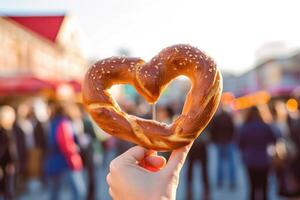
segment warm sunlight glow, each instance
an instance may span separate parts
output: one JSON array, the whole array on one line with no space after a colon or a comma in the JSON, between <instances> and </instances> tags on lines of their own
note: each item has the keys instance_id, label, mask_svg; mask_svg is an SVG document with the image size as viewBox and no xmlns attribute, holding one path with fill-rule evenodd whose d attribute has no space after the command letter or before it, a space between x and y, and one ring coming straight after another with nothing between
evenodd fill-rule
<instances>
[{"instance_id":1,"label":"warm sunlight glow","mask_svg":"<svg viewBox=\"0 0 300 200\"><path fill-rule=\"evenodd\" d=\"M292 98L290 99L286 102L286 106L288 110L288 111L293 112L295 112L296 111L298 107L298 103L297 100L296 100Z\"/></svg>"}]
</instances>

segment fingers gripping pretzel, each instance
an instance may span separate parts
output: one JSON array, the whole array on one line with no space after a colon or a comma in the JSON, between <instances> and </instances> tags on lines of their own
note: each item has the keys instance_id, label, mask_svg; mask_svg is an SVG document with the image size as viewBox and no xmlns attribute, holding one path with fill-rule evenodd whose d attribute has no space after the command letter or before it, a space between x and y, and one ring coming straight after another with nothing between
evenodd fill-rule
<instances>
[{"instance_id":1,"label":"fingers gripping pretzel","mask_svg":"<svg viewBox=\"0 0 300 200\"><path fill-rule=\"evenodd\" d=\"M160 53L147 63L139 58L114 57L100 60L89 69L85 77L83 84L83 99L85 107L97 124L105 131L110 134L145 147L151 149L162 151L175 149L186 145L196 138L209 122L217 108L220 99L222 88L222 79L221 74L212 59L196 48L189 45L175 45L162 50ZM172 124L168 125L151 120L147 120L136 117L123 112L115 101L107 91L113 84L130 84L150 103L156 102L164 88L174 79L181 75L187 76L191 82L191 88L186 98L182 113Z\"/></svg>"}]
</instances>

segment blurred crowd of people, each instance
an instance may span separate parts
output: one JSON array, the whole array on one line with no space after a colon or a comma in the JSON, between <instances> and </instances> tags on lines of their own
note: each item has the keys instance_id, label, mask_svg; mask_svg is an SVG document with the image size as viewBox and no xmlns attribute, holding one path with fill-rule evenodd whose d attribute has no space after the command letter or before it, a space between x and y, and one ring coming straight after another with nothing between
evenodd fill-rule
<instances>
[{"instance_id":1,"label":"blurred crowd of people","mask_svg":"<svg viewBox=\"0 0 300 200\"><path fill-rule=\"evenodd\" d=\"M15 197L29 189L29 181L38 181L49 189L50 199L54 200L59 199L60 193L64 185L68 185L74 200L89 199L95 199L95 173L94 166L100 160L101 145L100 141L95 139L96 136L93 125L86 115L83 111L81 106L75 103L71 103L51 101L43 107L40 106L36 107L34 101L26 100L15 107L4 105L0 107L0 143L0 199L15 199ZM83 168L86 172L86 183L83 175ZM41 113L44 108L44 115Z\"/></svg>"},{"instance_id":2,"label":"blurred crowd of people","mask_svg":"<svg viewBox=\"0 0 300 200\"><path fill-rule=\"evenodd\" d=\"M96 199L95 193L98 189L95 183L98 178L95 168L107 164L107 152L115 150L117 156L129 148L132 144L107 136L92 123L80 104L54 101L47 102L44 106L37 106L37 102L30 99L12 106L6 105L0 105L0 199L13 199L27 190L28 183L33 180L38 180L43 186L49 190L49 199L59 199L60 194L65 185L68 185L72 199ZM282 101L278 100L266 105L258 107L253 107L240 111L235 111L226 106L220 106L206 129L195 141L190 151L187 163L186 185L186 200L193 200L193 170L199 160L202 169L201 178L204 188L203 199L210 199L211 193L211 185L208 170L208 147L211 143L216 147L217 157L217 163L215 167L217 178L215 187L220 188L227 186L231 190L238 189L235 158L236 151L241 155L249 183L249 200L268 199L268 180L271 173L276 175L278 194L282 196L295 196L300 195L300 122L299 108L293 112L289 112ZM169 124L180 114L185 98L177 100L171 100L167 103L156 105L156 120ZM120 107L127 113L148 119L152 119L151 108L144 100L138 98L134 101L119 100ZM98 136L99 131L103 134Z\"/></svg>"},{"instance_id":3,"label":"blurred crowd of people","mask_svg":"<svg viewBox=\"0 0 300 200\"><path fill-rule=\"evenodd\" d=\"M249 191L248 200L268 200L268 193L269 178L273 173L276 176L277 194L283 197L299 197L300 193L300 178L299 174L300 164L300 120L299 109L289 113L282 101L275 101L267 105L260 106L258 107L254 106L238 112L232 110L228 107L221 105L205 131L195 142L189 155L188 181L187 190L187 199L193 199L192 185L192 170L194 161L199 160L202 166L202 179L204 187L203 199L209 199L210 193L210 185L208 175L208 163L207 148L209 143L213 143L216 146L217 156L216 176L217 174L216 187L220 188L224 186L224 174L227 173L229 189L233 190L237 189L237 170L234 157L235 152L239 152L244 165L248 179Z\"/></svg>"},{"instance_id":4,"label":"blurred crowd of people","mask_svg":"<svg viewBox=\"0 0 300 200\"><path fill-rule=\"evenodd\" d=\"M246 174L248 178L249 192L248 199L253 200L265 200L269 199L268 194L270 176L273 175L276 177L277 192L278 196L287 197L300 197L300 115L299 106L293 111L289 111L285 103L286 99L273 99L269 104L250 107L242 110L233 110L230 105L220 104L218 110L206 129L203 132L194 142L189 154L187 162L187 174L183 175L187 178L186 191L186 199L189 200L193 199L193 170L199 160L201 167L201 180L204 188L203 199L210 199L211 193L211 185L208 171L209 165L208 146L212 144L216 147L217 157L216 173L217 177L216 183L216 187L220 189L228 183L230 191L238 189L237 168L235 159L236 154L240 155L244 165ZM169 124L180 114L184 103L184 97L177 100L170 100L166 103L156 105L157 114L156 119L161 122ZM152 118L151 111L151 107L144 101L139 98L135 104L129 102L120 106L127 112L148 119ZM122 145L126 149L130 147L130 144L121 141ZM164 154L167 158L169 154ZM228 176L228 180L224 179Z\"/></svg>"}]
</instances>

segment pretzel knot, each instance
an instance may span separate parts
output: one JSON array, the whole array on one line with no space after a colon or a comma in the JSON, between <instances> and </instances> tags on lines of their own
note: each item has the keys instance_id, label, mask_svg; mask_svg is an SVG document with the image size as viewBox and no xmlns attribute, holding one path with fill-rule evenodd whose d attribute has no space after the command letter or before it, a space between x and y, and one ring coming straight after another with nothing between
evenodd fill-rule
<instances>
[{"instance_id":1,"label":"pretzel knot","mask_svg":"<svg viewBox=\"0 0 300 200\"><path fill-rule=\"evenodd\" d=\"M121 139L129 141L150 149L161 151L166 151L175 149L186 145L193 141L201 132L206 126L212 117L216 110L220 100L222 89L222 79L221 74L213 60L204 53L197 49L189 45L175 45L164 49L156 56L147 62L139 58L115 57L108 58L99 61L88 70L83 83L83 98L84 106L94 120L104 131ZM163 90L171 81L181 75L187 76L191 82L191 89L187 95L181 115L169 125L152 120L142 119L124 112L120 108L116 102L111 96L107 90L114 84L130 84L150 103L155 103Z\"/></svg>"}]
</instances>

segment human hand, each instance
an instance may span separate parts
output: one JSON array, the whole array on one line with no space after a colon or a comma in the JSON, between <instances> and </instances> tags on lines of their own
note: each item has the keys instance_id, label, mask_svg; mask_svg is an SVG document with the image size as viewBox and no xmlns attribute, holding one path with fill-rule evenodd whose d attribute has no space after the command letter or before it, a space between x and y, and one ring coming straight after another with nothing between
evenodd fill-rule
<instances>
[{"instance_id":1,"label":"human hand","mask_svg":"<svg viewBox=\"0 0 300 200\"><path fill-rule=\"evenodd\" d=\"M135 146L113 160L110 165L110 172L107 176L107 181L109 185L109 195L115 200L176 200L176 192L179 182L179 175L191 145L191 144L173 151L167 163L164 157L158 156L156 151L148 150L139 146Z\"/></svg>"}]
</instances>

